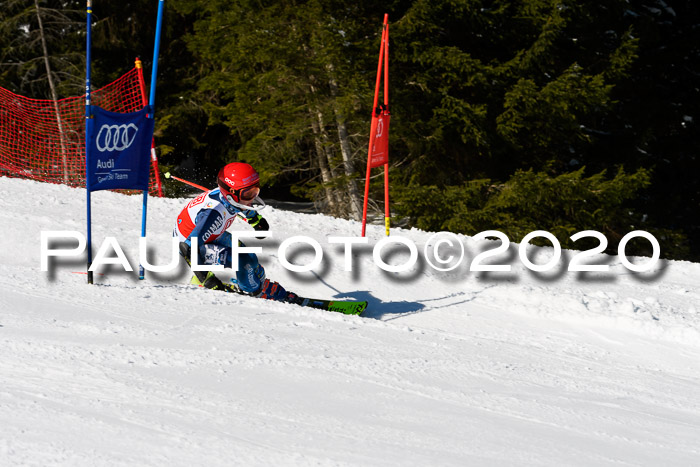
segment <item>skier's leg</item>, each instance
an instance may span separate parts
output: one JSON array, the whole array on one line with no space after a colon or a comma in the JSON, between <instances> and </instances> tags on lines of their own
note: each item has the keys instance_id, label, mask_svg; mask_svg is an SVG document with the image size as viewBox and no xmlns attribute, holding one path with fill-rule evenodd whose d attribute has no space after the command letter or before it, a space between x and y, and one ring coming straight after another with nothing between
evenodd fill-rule
<instances>
[{"instance_id":1,"label":"skier's leg","mask_svg":"<svg viewBox=\"0 0 700 467\"><path fill-rule=\"evenodd\" d=\"M231 261L230 257L231 253L231 236L226 231L217 241L199 246L198 250L198 263L202 265L223 265L226 267L231 267ZM218 290L233 291L229 285L225 284L211 271L194 271L194 276L191 281L192 284L203 286L210 289ZM185 242L180 242L180 252L187 262L190 266L191 250L190 245Z\"/></svg>"},{"instance_id":2,"label":"skier's leg","mask_svg":"<svg viewBox=\"0 0 700 467\"><path fill-rule=\"evenodd\" d=\"M254 295L259 292L265 280L265 270L259 263L256 255L249 253L240 253L238 256L238 269L236 273L236 278L240 289L245 292ZM243 246L242 241L240 246Z\"/></svg>"},{"instance_id":3,"label":"skier's leg","mask_svg":"<svg viewBox=\"0 0 700 467\"><path fill-rule=\"evenodd\" d=\"M286 291L279 283L271 281L265 277L265 270L259 263L256 255L249 253L240 253L238 259L239 263L239 267L236 275L239 288L245 292L258 297L280 301L292 301L296 298L295 294Z\"/></svg>"}]
</instances>

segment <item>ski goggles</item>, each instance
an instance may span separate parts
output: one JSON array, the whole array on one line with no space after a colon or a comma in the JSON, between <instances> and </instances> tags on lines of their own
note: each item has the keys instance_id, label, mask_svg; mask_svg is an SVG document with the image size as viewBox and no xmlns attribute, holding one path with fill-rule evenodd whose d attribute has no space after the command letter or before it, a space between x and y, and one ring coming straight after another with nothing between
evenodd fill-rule
<instances>
[{"instance_id":1,"label":"ski goggles","mask_svg":"<svg viewBox=\"0 0 700 467\"><path fill-rule=\"evenodd\" d=\"M239 198L243 201L251 201L255 199L259 195L260 191L260 188L257 184L252 186L244 188L239 191Z\"/></svg>"},{"instance_id":2,"label":"ski goggles","mask_svg":"<svg viewBox=\"0 0 700 467\"><path fill-rule=\"evenodd\" d=\"M252 201L259 195L260 191L259 183L249 187L243 188L239 190L235 190L232 192L225 191L224 194L226 198L230 203L239 202L247 202Z\"/></svg>"}]
</instances>

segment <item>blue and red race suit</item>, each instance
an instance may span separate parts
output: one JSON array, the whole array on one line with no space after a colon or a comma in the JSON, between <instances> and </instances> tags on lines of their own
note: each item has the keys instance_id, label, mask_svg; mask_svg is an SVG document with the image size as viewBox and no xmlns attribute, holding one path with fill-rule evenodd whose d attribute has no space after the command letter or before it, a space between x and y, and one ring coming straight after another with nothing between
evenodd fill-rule
<instances>
[{"instance_id":1,"label":"blue and red race suit","mask_svg":"<svg viewBox=\"0 0 700 467\"><path fill-rule=\"evenodd\" d=\"M202 265L222 265L230 269L232 264L231 258L232 236L227 231L237 217L241 217L253 226L262 218L255 210L243 210L225 201L218 188L201 194L189 202L178 215L173 235L191 246L191 239L196 237L198 248L198 263ZM251 253L240 253L238 259L238 268L236 275L239 287L245 292L253 293L259 290L265 278L264 269L259 263L256 255Z\"/></svg>"}]
</instances>

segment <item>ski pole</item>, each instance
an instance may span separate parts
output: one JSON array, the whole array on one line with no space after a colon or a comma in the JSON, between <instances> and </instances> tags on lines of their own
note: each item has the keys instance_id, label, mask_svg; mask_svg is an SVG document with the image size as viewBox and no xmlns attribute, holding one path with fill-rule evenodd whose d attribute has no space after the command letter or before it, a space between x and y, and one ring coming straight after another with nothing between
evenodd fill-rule
<instances>
[{"instance_id":1,"label":"ski pole","mask_svg":"<svg viewBox=\"0 0 700 467\"><path fill-rule=\"evenodd\" d=\"M199 189L203 191L209 191L209 189L202 186L194 183L172 175L168 172L167 171L164 175L166 179L171 178Z\"/></svg>"}]
</instances>

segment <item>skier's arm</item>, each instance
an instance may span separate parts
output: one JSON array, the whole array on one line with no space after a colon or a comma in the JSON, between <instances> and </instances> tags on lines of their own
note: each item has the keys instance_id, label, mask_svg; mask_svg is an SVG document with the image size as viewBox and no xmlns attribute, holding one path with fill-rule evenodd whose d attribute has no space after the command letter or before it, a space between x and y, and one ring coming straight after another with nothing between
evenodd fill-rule
<instances>
[{"instance_id":1,"label":"skier's arm","mask_svg":"<svg viewBox=\"0 0 700 467\"><path fill-rule=\"evenodd\" d=\"M222 224L224 220L224 216L216 210L212 209L206 209L199 212L195 219L195 226L185 241L189 245L191 246L191 239L196 237L200 248L204 245Z\"/></svg>"}]
</instances>

